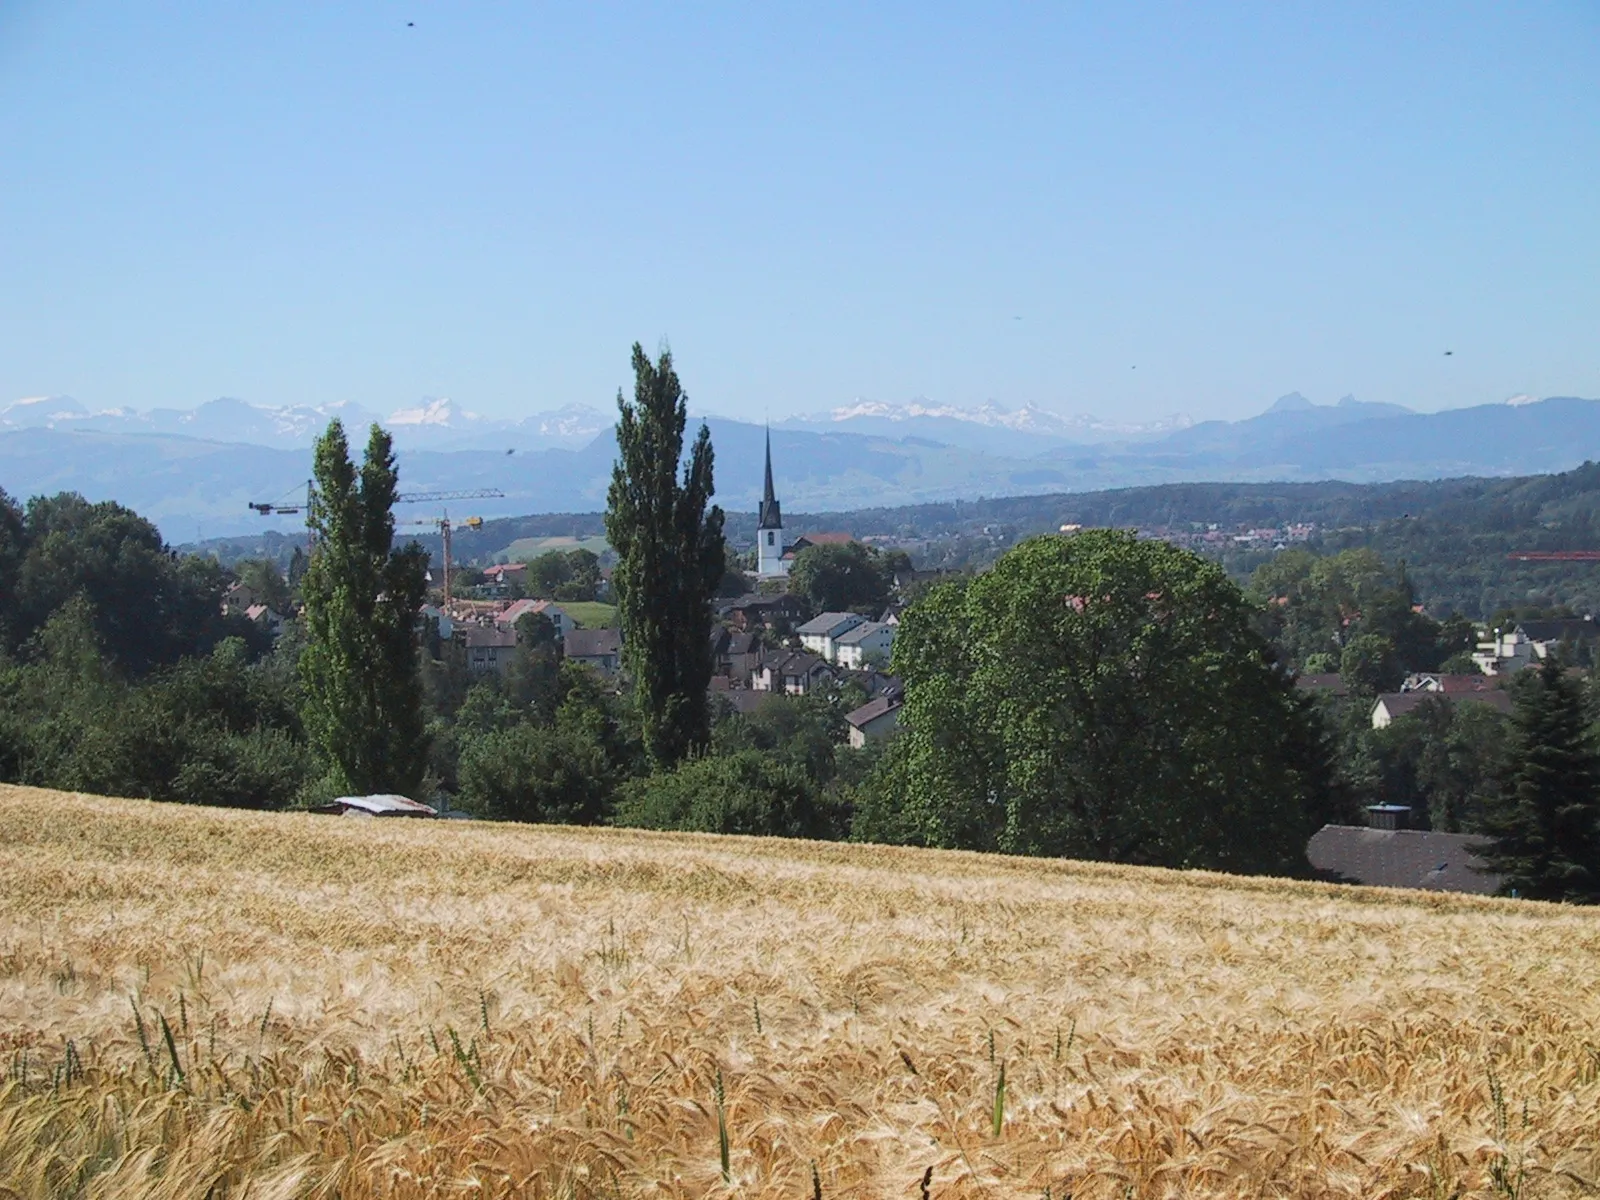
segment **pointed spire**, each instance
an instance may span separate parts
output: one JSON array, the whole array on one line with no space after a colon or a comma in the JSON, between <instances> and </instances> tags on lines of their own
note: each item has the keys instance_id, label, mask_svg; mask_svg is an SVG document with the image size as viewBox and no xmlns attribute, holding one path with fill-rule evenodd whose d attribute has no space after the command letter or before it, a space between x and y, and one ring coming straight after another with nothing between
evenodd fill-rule
<instances>
[{"instance_id":1,"label":"pointed spire","mask_svg":"<svg viewBox=\"0 0 1600 1200\"><path fill-rule=\"evenodd\" d=\"M765 476L763 498L763 505L770 505L775 501L771 457L770 426L766 431L765 462Z\"/></svg>"},{"instance_id":2,"label":"pointed spire","mask_svg":"<svg viewBox=\"0 0 1600 1200\"><path fill-rule=\"evenodd\" d=\"M773 480L771 457L770 426L766 433L765 472L763 497L759 510L758 529L781 529L782 525L780 507L775 495Z\"/></svg>"}]
</instances>

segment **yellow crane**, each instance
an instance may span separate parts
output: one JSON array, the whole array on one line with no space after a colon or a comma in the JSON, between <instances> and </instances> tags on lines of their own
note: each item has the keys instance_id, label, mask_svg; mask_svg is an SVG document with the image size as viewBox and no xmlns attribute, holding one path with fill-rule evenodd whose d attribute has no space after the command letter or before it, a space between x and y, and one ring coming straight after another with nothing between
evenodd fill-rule
<instances>
[{"instance_id":1,"label":"yellow crane","mask_svg":"<svg viewBox=\"0 0 1600 1200\"><path fill-rule=\"evenodd\" d=\"M484 518L477 516L463 518L454 527L448 513L435 518L424 518L404 521L399 524L410 527L424 526L437 529L441 536L443 557L443 574L442 583L444 602L447 606L452 600L451 576L452 570L452 527L473 530L480 529L484 522Z\"/></svg>"},{"instance_id":2,"label":"yellow crane","mask_svg":"<svg viewBox=\"0 0 1600 1200\"><path fill-rule=\"evenodd\" d=\"M318 498L314 480L306 480L303 501L297 494L291 503L285 498L270 502L248 502L248 507L263 516L280 515L305 515L308 554L314 543L313 513ZM442 491L400 493L395 496L395 503L412 503L475 499L497 499L505 497L502 489L488 488ZM448 583L449 533L448 517L442 517L440 528L445 540L446 572L446 599L449 600ZM481 527L482 518L471 518L471 528ZM434 524L429 521L405 523L410 524Z\"/></svg>"}]
</instances>

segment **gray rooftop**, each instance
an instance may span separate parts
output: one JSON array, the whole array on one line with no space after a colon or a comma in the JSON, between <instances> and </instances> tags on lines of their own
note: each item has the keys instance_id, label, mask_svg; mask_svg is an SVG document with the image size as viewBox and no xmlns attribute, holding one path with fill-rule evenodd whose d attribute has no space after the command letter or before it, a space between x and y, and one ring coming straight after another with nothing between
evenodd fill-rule
<instances>
[{"instance_id":1,"label":"gray rooftop","mask_svg":"<svg viewBox=\"0 0 1600 1200\"><path fill-rule=\"evenodd\" d=\"M1312 837L1307 847L1307 858L1317 871L1343 882L1378 886L1491 895L1500 890L1501 877L1483 872L1484 862L1470 850L1485 840L1480 836L1403 829L1393 830L1354 826L1326 825Z\"/></svg>"},{"instance_id":2,"label":"gray rooftop","mask_svg":"<svg viewBox=\"0 0 1600 1200\"><path fill-rule=\"evenodd\" d=\"M848 628L863 623L866 619L858 614L846 612L825 612L799 626L796 631L799 635L830 636L842 628Z\"/></svg>"}]
</instances>

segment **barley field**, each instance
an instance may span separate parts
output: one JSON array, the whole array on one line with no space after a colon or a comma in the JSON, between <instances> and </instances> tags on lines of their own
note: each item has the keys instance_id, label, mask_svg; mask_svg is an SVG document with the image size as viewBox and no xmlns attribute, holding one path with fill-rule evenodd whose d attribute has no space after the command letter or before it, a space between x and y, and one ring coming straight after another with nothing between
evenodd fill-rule
<instances>
[{"instance_id":1,"label":"barley field","mask_svg":"<svg viewBox=\"0 0 1600 1200\"><path fill-rule=\"evenodd\" d=\"M0 788L0 1197L937 1197L1549 1197L1593 1194L1600 1172L1600 914L1538 905L939 852L608 831L254 814Z\"/></svg>"}]
</instances>

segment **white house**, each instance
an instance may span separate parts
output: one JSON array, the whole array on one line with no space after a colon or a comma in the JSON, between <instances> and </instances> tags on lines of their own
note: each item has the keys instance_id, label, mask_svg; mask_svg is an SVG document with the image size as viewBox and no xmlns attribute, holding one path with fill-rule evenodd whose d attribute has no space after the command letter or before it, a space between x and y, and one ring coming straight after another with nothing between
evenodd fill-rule
<instances>
[{"instance_id":1,"label":"white house","mask_svg":"<svg viewBox=\"0 0 1600 1200\"><path fill-rule=\"evenodd\" d=\"M882 622L865 621L846 631L835 639L836 656L834 660L839 666L854 670L864 669L868 664L869 655L884 658L888 656L897 630L896 625Z\"/></svg>"},{"instance_id":2,"label":"white house","mask_svg":"<svg viewBox=\"0 0 1600 1200\"><path fill-rule=\"evenodd\" d=\"M496 623L507 628L513 628L519 618L529 613L542 614L552 621L558 639L564 639L575 628L575 624L568 614L552 601L546 600L522 599L513 603L495 617Z\"/></svg>"},{"instance_id":3,"label":"white house","mask_svg":"<svg viewBox=\"0 0 1600 1200\"><path fill-rule=\"evenodd\" d=\"M854 613L844 612L826 612L799 626L796 631L803 646L831 663L835 661L837 641L843 634L856 627L866 623L866 618Z\"/></svg>"},{"instance_id":4,"label":"white house","mask_svg":"<svg viewBox=\"0 0 1600 1200\"><path fill-rule=\"evenodd\" d=\"M1600 624L1587 617L1576 619L1532 620L1521 622L1509 630L1494 629L1490 640L1479 643L1472 660L1487 674L1510 674L1539 663L1554 649L1564 643L1573 646L1580 642L1591 642L1600 637Z\"/></svg>"}]
</instances>

